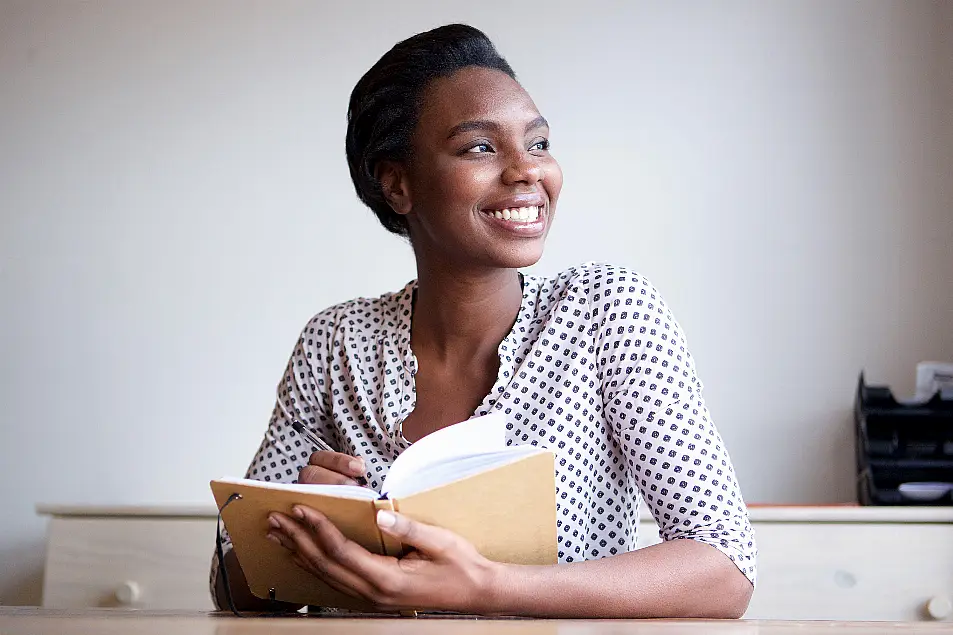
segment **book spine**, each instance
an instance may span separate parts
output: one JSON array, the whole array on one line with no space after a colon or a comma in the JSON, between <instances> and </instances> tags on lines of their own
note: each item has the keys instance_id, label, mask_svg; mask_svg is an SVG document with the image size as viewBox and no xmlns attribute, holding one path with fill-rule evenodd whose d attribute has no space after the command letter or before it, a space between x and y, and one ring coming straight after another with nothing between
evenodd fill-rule
<instances>
[{"instance_id":1,"label":"book spine","mask_svg":"<svg viewBox=\"0 0 953 635\"><path fill-rule=\"evenodd\" d=\"M395 538L383 532L378 528L383 553L390 556L399 557L403 554L403 547L401 542ZM380 510L385 510L394 512L398 511L394 501L390 499L379 499L374 501L375 513Z\"/></svg>"}]
</instances>

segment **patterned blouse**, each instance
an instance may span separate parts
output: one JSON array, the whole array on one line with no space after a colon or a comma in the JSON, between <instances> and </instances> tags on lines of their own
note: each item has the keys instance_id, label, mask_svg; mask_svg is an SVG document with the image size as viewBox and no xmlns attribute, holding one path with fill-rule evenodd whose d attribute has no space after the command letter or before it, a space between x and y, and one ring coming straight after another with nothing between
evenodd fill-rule
<instances>
[{"instance_id":1,"label":"patterned blouse","mask_svg":"<svg viewBox=\"0 0 953 635\"><path fill-rule=\"evenodd\" d=\"M507 418L507 444L539 444L556 452L558 562L564 563L601 558L635 549L639 506L643 498L657 522L663 540L690 539L706 543L724 553L754 584L757 550L747 511L727 452L707 410L683 332L659 294L643 276L618 266L587 263L548 278L522 275L523 297L516 322L499 347L500 366L496 382L473 416L501 410ZM415 407L417 362L410 345L412 311L416 280L397 292L338 304L319 313L305 326L277 389L277 402L263 441L248 470L247 478L292 483L313 449L290 429L292 417L306 423L336 450L365 458L368 486L379 489L391 463L408 445L400 425ZM216 558L212 568L213 589L218 567Z\"/></svg>"}]
</instances>

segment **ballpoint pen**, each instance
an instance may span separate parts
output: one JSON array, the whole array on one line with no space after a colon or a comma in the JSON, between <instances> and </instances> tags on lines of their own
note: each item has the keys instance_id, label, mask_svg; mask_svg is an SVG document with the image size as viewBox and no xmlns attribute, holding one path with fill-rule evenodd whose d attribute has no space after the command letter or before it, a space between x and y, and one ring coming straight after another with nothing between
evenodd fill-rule
<instances>
[{"instance_id":1,"label":"ballpoint pen","mask_svg":"<svg viewBox=\"0 0 953 635\"><path fill-rule=\"evenodd\" d=\"M292 420L291 424L296 433L302 436L315 446L319 450L331 452L335 452L326 442L312 432L298 420ZM362 485L366 485L366 479L363 477L358 477L357 480L358 484Z\"/></svg>"},{"instance_id":2,"label":"ballpoint pen","mask_svg":"<svg viewBox=\"0 0 953 635\"><path fill-rule=\"evenodd\" d=\"M324 441L312 432L298 420L292 420L291 424L295 432L304 437L316 447L317 449L325 451L334 452L334 450Z\"/></svg>"}]
</instances>

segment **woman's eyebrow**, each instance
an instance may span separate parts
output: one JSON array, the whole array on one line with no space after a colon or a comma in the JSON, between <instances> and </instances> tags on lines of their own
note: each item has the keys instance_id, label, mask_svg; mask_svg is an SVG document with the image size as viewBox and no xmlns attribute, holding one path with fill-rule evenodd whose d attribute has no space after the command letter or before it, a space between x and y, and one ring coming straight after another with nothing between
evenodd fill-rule
<instances>
[{"instance_id":1,"label":"woman's eyebrow","mask_svg":"<svg viewBox=\"0 0 953 635\"><path fill-rule=\"evenodd\" d=\"M526 125L526 133L534 129L542 127L549 127L548 121L541 115Z\"/></svg>"},{"instance_id":2,"label":"woman's eyebrow","mask_svg":"<svg viewBox=\"0 0 953 635\"><path fill-rule=\"evenodd\" d=\"M452 127L449 132L447 138L450 139L460 134L476 130L486 130L496 132L500 132L501 126L495 122L487 120L468 120L460 123ZM548 122L543 116L539 116L527 124L526 128L526 132L542 127L548 127Z\"/></svg>"},{"instance_id":3,"label":"woman's eyebrow","mask_svg":"<svg viewBox=\"0 0 953 635\"><path fill-rule=\"evenodd\" d=\"M496 132L500 130L500 126L494 122L486 120L472 120L462 122L452 127L450 130L447 138L451 139L456 136L463 133L476 130L488 130Z\"/></svg>"}]
</instances>

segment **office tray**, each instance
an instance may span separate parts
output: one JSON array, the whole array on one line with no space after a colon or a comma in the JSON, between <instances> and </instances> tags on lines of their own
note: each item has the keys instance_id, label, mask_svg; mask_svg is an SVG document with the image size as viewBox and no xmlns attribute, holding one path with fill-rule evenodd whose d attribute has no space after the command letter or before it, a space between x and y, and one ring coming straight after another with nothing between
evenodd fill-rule
<instances>
[{"instance_id":1,"label":"office tray","mask_svg":"<svg viewBox=\"0 0 953 635\"><path fill-rule=\"evenodd\" d=\"M953 505L953 491L930 500L928 486L919 487L919 495L914 496L917 491L902 492L900 486L905 483L953 483L953 400L945 399L938 393L925 403L911 404L898 402L888 387L869 386L861 373L855 402L857 487L859 501L866 505ZM905 486L913 491L915 486Z\"/></svg>"}]
</instances>

